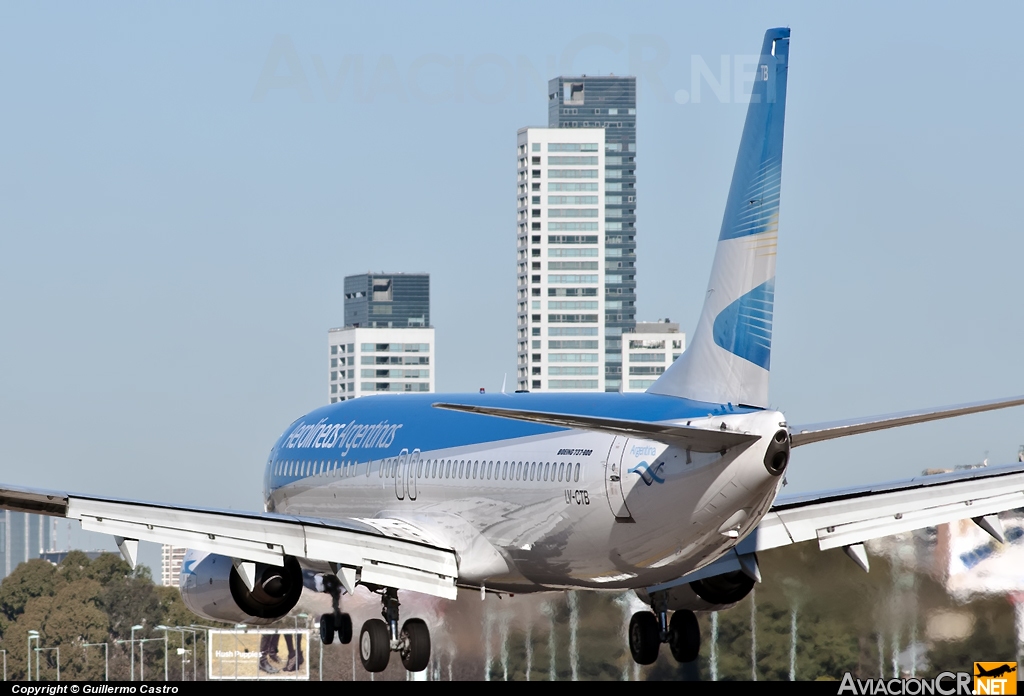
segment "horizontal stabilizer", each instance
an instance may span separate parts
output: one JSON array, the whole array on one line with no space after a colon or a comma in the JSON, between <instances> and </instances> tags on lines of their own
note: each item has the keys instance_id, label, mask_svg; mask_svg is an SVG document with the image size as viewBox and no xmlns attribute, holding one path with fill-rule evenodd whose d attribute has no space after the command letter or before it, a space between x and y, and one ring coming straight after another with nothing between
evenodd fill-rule
<instances>
[{"instance_id":1,"label":"horizontal stabilizer","mask_svg":"<svg viewBox=\"0 0 1024 696\"><path fill-rule=\"evenodd\" d=\"M1024 404L1024 396L1014 397L952 406L824 423L796 426L791 427L792 446L794 447L837 438L919 423L1010 407Z\"/></svg>"},{"instance_id":2,"label":"horizontal stabilizer","mask_svg":"<svg viewBox=\"0 0 1024 696\"><path fill-rule=\"evenodd\" d=\"M750 444L758 439L757 435L732 431L712 430L670 423L638 421L582 415L553 413L450 403L433 403L434 407L444 409L519 420L565 428L580 429L653 440L699 452L719 452L738 446Z\"/></svg>"}]
</instances>

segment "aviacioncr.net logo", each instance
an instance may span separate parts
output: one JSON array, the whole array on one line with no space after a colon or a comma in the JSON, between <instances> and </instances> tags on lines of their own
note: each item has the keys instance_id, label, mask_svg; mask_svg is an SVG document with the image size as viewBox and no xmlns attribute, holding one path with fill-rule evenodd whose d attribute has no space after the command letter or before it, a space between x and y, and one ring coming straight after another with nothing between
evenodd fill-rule
<instances>
[{"instance_id":1,"label":"aviacioncr.net logo","mask_svg":"<svg viewBox=\"0 0 1024 696\"><path fill-rule=\"evenodd\" d=\"M843 677L838 691L839 695L845 694L878 696L882 695L889 696L969 696L973 694L971 673L962 672L943 672L933 678L856 679L848 671Z\"/></svg>"}]
</instances>

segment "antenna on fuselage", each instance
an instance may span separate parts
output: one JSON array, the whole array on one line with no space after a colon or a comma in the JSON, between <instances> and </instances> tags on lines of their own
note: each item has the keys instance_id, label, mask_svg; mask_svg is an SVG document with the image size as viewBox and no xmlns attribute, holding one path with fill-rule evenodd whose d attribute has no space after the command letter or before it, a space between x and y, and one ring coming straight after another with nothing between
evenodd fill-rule
<instances>
[{"instance_id":1,"label":"antenna on fuselage","mask_svg":"<svg viewBox=\"0 0 1024 696\"><path fill-rule=\"evenodd\" d=\"M506 393L506 388L507 374L506 372L503 376L503 380L501 389L501 393L504 394Z\"/></svg>"}]
</instances>

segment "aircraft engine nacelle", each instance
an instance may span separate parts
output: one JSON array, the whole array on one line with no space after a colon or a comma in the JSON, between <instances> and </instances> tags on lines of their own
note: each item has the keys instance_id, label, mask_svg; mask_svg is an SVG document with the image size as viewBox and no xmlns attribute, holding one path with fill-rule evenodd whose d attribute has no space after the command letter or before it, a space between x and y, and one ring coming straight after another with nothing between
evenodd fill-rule
<instances>
[{"instance_id":1,"label":"aircraft engine nacelle","mask_svg":"<svg viewBox=\"0 0 1024 696\"><path fill-rule=\"evenodd\" d=\"M288 555L283 566L275 566L257 563L254 590L250 591L235 568L231 557L191 550L186 553L182 566L179 587L182 598L188 609L198 615L215 621L253 625L269 624L287 614L297 603L303 587L302 571L296 559Z\"/></svg>"},{"instance_id":2,"label":"aircraft engine nacelle","mask_svg":"<svg viewBox=\"0 0 1024 696\"><path fill-rule=\"evenodd\" d=\"M665 590L668 610L717 611L730 608L747 596L753 588L755 580L741 570L730 572L701 579ZM644 590L638 590L637 594L644 603L650 603L650 595Z\"/></svg>"}]
</instances>

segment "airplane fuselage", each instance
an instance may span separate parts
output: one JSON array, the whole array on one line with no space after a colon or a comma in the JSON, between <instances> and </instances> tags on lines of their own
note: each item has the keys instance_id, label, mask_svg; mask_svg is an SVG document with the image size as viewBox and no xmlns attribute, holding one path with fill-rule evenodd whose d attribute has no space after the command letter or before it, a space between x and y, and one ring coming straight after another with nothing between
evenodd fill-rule
<instances>
[{"instance_id":1,"label":"airplane fuselage","mask_svg":"<svg viewBox=\"0 0 1024 696\"><path fill-rule=\"evenodd\" d=\"M715 560L753 529L770 507L782 479L765 468L764 457L768 442L785 422L780 412L702 403L647 394L574 394L458 395L461 403L689 424L694 427L762 435L753 444L719 453L699 453L658 442L599 432L568 429L432 408L442 397L432 394L376 396L325 406L292 423L274 446L265 471L265 503L268 511L308 517L398 520L424 532L426 541L455 548L459 558L459 584L515 593L572 587L615 589L643 587L671 580Z\"/></svg>"}]
</instances>

